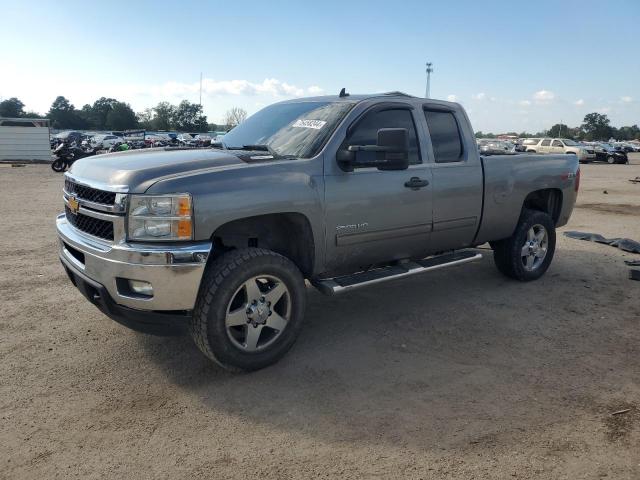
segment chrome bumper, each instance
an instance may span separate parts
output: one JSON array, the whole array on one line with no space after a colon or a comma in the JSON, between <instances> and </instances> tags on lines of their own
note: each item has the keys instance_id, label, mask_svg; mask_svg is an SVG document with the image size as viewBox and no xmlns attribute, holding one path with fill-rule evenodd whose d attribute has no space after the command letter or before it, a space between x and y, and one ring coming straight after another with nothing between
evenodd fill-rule
<instances>
[{"instance_id":1,"label":"chrome bumper","mask_svg":"<svg viewBox=\"0 0 640 480\"><path fill-rule=\"evenodd\" d=\"M128 244L124 243L109 244L84 235L68 223L63 213L56 218L56 224L59 241L59 255L62 262L70 269L80 273L105 287L115 303L134 309L163 311L192 310L195 304L206 262L212 246L211 242L193 242L183 245ZM123 291L127 280L137 280L149 282L153 288L153 296L145 297Z\"/></svg>"}]
</instances>

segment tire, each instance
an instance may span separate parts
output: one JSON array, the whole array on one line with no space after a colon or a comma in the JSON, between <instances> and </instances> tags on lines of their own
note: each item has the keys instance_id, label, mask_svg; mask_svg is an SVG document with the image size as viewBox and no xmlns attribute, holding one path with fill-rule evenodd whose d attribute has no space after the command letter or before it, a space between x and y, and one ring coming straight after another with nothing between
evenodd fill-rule
<instances>
[{"instance_id":1,"label":"tire","mask_svg":"<svg viewBox=\"0 0 640 480\"><path fill-rule=\"evenodd\" d=\"M613 164L617 163L615 158L612 156L608 156L607 159L607 163L609 164Z\"/></svg>"},{"instance_id":2,"label":"tire","mask_svg":"<svg viewBox=\"0 0 640 480\"><path fill-rule=\"evenodd\" d=\"M209 358L228 370L237 371L251 371L261 369L274 363L284 356L294 343L302 327L306 301L306 289L303 276L295 264L288 259L272 251L258 248L247 248L229 252L214 260L206 269L190 325L190 332L198 348Z\"/></svg>"},{"instance_id":3,"label":"tire","mask_svg":"<svg viewBox=\"0 0 640 480\"><path fill-rule=\"evenodd\" d=\"M65 168L65 162L61 159L57 158L59 159L54 160L51 165L52 170L58 173L64 172Z\"/></svg>"},{"instance_id":4,"label":"tire","mask_svg":"<svg viewBox=\"0 0 640 480\"><path fill-rule=\"evenodd\" d=\"M556 239L555 225L552 219L547 213L535 210L524 209L514 233L510 238L492 243L495 264L499 271L508 277L521 281L531 281L540 278L547 270L554 256Z\"/></svg>"}]
</instances>

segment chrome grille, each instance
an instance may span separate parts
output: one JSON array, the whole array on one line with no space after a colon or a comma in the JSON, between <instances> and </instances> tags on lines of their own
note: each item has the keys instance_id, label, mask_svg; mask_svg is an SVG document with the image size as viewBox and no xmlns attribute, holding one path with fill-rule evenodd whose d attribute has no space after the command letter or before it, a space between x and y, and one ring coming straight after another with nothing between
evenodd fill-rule
<instances>
[{"instance_id":1,"label":"chrome grille","mask_svg":"<svg viewBox=\"0 0 640 480\"><path fill-rule=\"evenodd\" d=\"M69 223L79 230L93 236L112 241L114 240L114 229L113 222L96 218L79 213L73 214L69 207L65 205L65 212L67 220Z\"/></svg>"},{"instance_id":2,"label":"chrome grille","mask_svg":"<svg viewBox=\"0 0 640 480\"><path fill-rule=\"evenodd\" d=\"M65 178L65 191L70 194L72 194L78 198L92 202L107 205L114 205L116 197L116 193L97 189L79 184L74 182L68 178Z\"/></svg>"}]
</instances>

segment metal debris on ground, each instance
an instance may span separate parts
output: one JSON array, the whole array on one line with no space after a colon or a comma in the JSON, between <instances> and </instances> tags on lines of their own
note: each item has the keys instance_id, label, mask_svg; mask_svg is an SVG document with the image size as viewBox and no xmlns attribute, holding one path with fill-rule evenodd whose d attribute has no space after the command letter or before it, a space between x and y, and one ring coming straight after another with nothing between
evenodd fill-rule
<instances>
[{"instance_id":1,"label":"metal debris on ground","mask_svg":"<svg viewBox=\"0 0 640 480\"><path fill-rule=\"evenodd\" d=\"M630 269L629 272L629 277L631 280L635 280L640 281L640 270L634 269Z\"/></svg>"},{"instance_id":2,"label":"metal debris on ground","mask_svg":"<svg viewBox=\"0 0 640 480\"><path fill-rule=\"evenodd\" d=\"M640 266L640 260L625 260L624 263L629 266Z\"/></svg>"},{"instance_id":3,"label":"metal debris on ground","mask_svg":"<svg viewBox=\"0 0 640 480\"><path fill-rule=\"evenodd\" d=\"M632 410L629 408L626 409L624 409L614 412L612 412L611 415L618 415L626 413Z\"/></svg>"},{"instance_id":4,"label":"metal debris on ground","mask_svg":"<svg viewBox=\"0 0 640 480\"><path fill-rule=\"evenodd\" d=\"M636 184L640 183L640 177L636 177L633 179L629 179L629 182L635 183Z\"/></svg>"},{"instance_id":5,"label":"metal debris on ground","mask_svg":"<svg viewBox=\"0 0 640 480\"><path fill-rule=\"evenodd\" d=\"M568 231L563 234L570 238L571 238L596 242L610 245L625 251L635 253L640 253L640 242L626 238L618 238L608 239L599 234L593 233L573 231Z\"/></svg>"}]
</instances>

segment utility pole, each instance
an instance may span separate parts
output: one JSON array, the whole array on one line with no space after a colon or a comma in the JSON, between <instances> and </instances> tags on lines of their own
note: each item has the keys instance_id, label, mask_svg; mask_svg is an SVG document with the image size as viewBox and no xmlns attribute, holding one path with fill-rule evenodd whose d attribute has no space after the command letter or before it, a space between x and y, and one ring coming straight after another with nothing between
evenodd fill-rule
<instances>
[{"instance_id":1,"label":"utility pole","mask_svg":"<svg viewBox=\"0 0 640 480\"><path fill-rule=\"evenodd\" d=\"M559 127L559 130L558 137L561 138L562 126L562 119L561 119Z\"/></svg>"},{"instance_id":2,"label":"utility pole","mask_svg":"<svg viewBox=\"0 0 640 480\"><path fill-rule=\"evenodd\" d=\"M433 73L432 63L427 61L426 66L426 72L427 76L426 87L426 93L425 98L430 98L430 78L432 71Z\"/></svg>"},{"instance_id":3,"label":"utility pole","mask_svg":"<svg viewBox=\"0 0 640 480\"><path fill-rule=\"evenodd\" d=\"M202 104L202 72L200 72L200 87L199 102L200 107Z\"/></svg>"}]
</instances>

